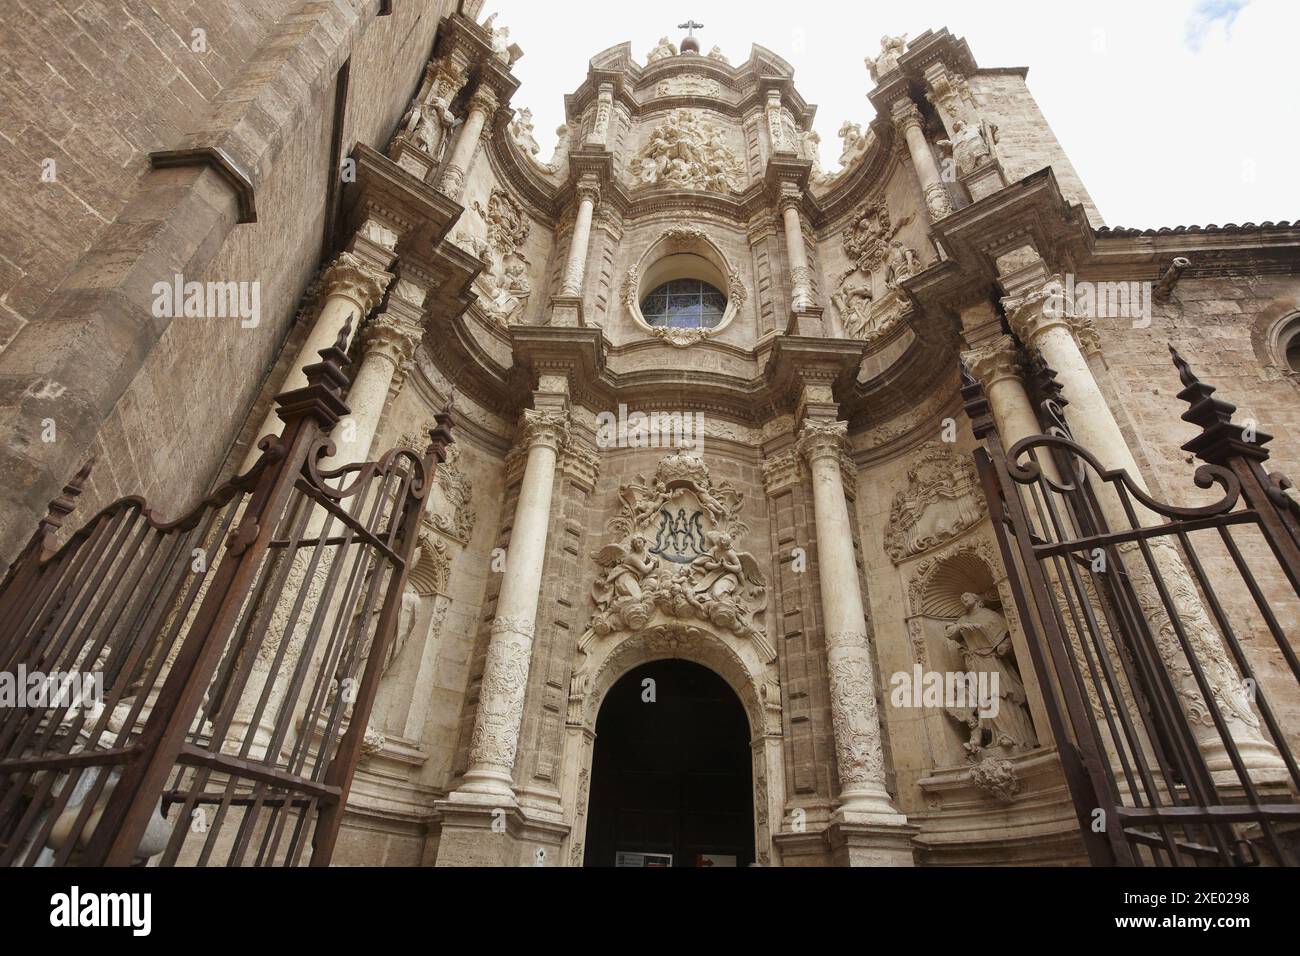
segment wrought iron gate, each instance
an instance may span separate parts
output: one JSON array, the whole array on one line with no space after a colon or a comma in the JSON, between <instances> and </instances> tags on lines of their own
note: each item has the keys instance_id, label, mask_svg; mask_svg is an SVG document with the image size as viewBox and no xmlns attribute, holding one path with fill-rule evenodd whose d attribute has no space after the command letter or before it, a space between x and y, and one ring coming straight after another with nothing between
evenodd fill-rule
<instances>
[{"instance_id":1,"label":"wrought iron gate","mask_svg":"<svg viewBox=\"0 0 1300 956\"><path fill-rule=\"evenodd\" d=\"M1270 437L1233 421L1235 407L1223 401L1173 352L1189 411L1182 416L1203 431L1183 448L1204 461L1192 478L1209 503L1181 508L1154 499L1136 476L1105 468L1091 452L1072 440L1054 373L1037 357L1024 361L1042 432L1005 449L980 385L965 374L963 396L978 439L977 464L1089 856L1097 865L1295 865L1300 816L1300 772L1285 732L1294 732L1300 668L1292 641L1300 631L1300 511L1285 477L1264 471Z\"/></svg>"},{"instance_id":2,"label":"wrought iron gate","mask_svg":"<svg viewBox=\"0 0 1300 956\"><path fill-rule=\"evenodd\" d=\"M21 674L47 694L0 711L0 865L300 864L309 844L311 865L328 865L400 606L428 488L451 439L451 414L439 415L423 458L400 447L373 461L321 472L319 463L335 452L328 433L350 411L342 399L348 327L305 371L309 384L276 397L284 434L261 439L259 460L176 523L158 524L139 498L123 498L93 518L59 549L54 540L89 475L89 464L64 490L0 586L0 673ZM91 674L100 693L83 697L75 684L48 682Z\"/></svg>"}]
</instances>

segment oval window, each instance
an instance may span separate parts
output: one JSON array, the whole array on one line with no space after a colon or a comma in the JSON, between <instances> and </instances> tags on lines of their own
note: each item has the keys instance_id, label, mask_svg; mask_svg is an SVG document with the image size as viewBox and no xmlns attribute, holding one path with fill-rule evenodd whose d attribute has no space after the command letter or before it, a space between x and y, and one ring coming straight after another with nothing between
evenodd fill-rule
<instances>
[{"instance_id":1,"label":"oval window","mask_svg":"<svg viewBox=\"0 0 1300 956\"><path fill-rule=\"evenodd\" d=\"M657 286L640 303L641 312L648 325L669 328L710 329L719 325L727 309L727 296L712 285L699 279L675 279Z\"/></svg>"}]
</instances>

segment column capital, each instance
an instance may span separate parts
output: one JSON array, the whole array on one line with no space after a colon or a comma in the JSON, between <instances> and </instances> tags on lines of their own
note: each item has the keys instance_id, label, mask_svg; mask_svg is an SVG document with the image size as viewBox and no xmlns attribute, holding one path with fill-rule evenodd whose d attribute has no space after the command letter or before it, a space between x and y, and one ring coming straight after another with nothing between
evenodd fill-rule
<instances>
[{"instance_id":1,"label":"column capital","mask_svg":"<svg viewBox=\"0 0 1300 956\"><path fill-rule=\"evenodd\" d=\"M1100 349L1099 337L1089 317L1075 314L1071 298L1072 283L1059 274L1050 278L1043 286L1020 297L1003 299L1002 303L1012 330L1027 347L1034 347L1038 339L1050 330L1059 327L1069 331L1084 354L1097 353Z\"/></svg>"},{"instance_id":2,"label":"column capital","mask_svg":"<svg viewBox=\"0 0 1300 956\"><path fill-rule=\"evenodd\" d=\"M798 452L811 464L825 457L831 457L838 463L847 445L848 422L843 421L816 419L807 419L798 435L797 446Z\"/></svg>"},{"instance_id":3,"label":"column capital","mask_svg":"<svg viewBox=\"0 0 1300 956\"><path fill-rule=\"evenodd\" d=\"M594 207L599 204L602 191L599 179L593 177L585 176L575 185L575 194L579 202L590 201Z\"/></svg>"},{"instance_id":4,"label":"column capital","mask_svg":"<svg viewBox=\"0 0 1300 956\"><path fill-rule=\"evenodd\" d=\"M366 324L361 331L365 359L375 355L391 363L397 371L402 372L409 364L422 336L419 327L391 313L387 312L377 316Z\"/></svg>"},{"instance_id":5,"label":"column capital","mask_svg":"<svg viewBox=\"0 0 1300 956\"><path fill-rule=\"evenodd\" d=\"M480 82L468 102L468 107L471 112L475 111L490 115L496 111L500 101L497 92L490 86Z\"/></svg>"},{"instance_id":6,"label":"column capital","mask_svg":"<svg viewBox=\"0 0 1300 956\"><path fill-rule=\"evenodd\" d=\"M557 452L563 451L571 441L571 418L567 412L526 410L522 416L519 428L518 443L531 451L534 447L548 447Z\"/></svg>"},{"instance_id":7,"label":"column capital","mask_svg":"<svg viewBox=\"0 0 1300 956\"><path fill-rule=\"evenodd\" d=\"M983 387L986 393L996 384L1007 379L1021 380L1019 361L1019 351L1014 340L1009 335L1003 335L981 348L963 352L961 356L971 374Z\"/></svg>"},{"instance_id":8,"label":"column capital","mask_svg":"<svg viewBox=\"0 0 1300 956\"><path fill-rule=\"evenodd\" d=\"M804 198L803 190L797 184L790 182L782 182L777 199L777 204L779 211L783 216L788 210L793 209L797 212L801 212Z\"/></svg>"},{"instance_id":9,"label":"column capital","mask_svg":"<svg viewBox=\"0 0 1300 956\"><path fill-rule=\"evenodd\" d=\"M895 101L890 108L892 122L899 133L905 135L910 127L915 126L918 130L922 130L922 116L915 102L909 97L904 97Z\"/></svg>"},{"instance_id":10,"label":"column capital","mask_svg":"<svg viewBox=\"0 0 1300 956\"><path fill-rule=\"evenodd\" d=\"M358 308L361 316L367 315L381 299L389 284L394 278L392 274L369 264L353 253L342 251L322 274L321 289L326 297L339 296L350 299Z\"/></svg>"}]
</instances>

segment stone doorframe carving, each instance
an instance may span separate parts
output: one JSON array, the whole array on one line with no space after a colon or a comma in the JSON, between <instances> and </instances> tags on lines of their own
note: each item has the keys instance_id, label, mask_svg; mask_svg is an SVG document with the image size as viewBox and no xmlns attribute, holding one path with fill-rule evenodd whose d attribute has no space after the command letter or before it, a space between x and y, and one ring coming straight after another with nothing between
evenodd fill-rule
<instances>
[{"instance_id":1,"label":"stone doorframe carving","mask_svg":"<svg viewBox=\"0 0 1300 956\"><path fill-rule=\"evenodd\" d=\"M776 661L765 661L753 644L730 634L723 634L700 622L668 621L651 625L636 633L616 633L592 643L587 655L580 654L570 688L562 791L569 836L561 857L568 866L582 866L596 722L603 698L619 679L640 665L660 660L683 659L705 667L722 677L737 695L745 711L751 735L753 811L756 861L765 866L774 863L773 821L778 829L783 816L785 795L780 686Z\"/></svg>"}]
</instances>

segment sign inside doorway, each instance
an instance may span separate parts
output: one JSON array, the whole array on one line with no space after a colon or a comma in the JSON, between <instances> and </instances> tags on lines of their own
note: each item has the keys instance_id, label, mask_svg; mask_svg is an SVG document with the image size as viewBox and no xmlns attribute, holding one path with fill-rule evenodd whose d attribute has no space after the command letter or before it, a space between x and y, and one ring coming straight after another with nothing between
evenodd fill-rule
<instances>
[{"instance_id":1,"label":"sign inside doorway","mask_svg":"<svg viewBox=\"0 0 1300 956\"><path fill-rule=\"evenodd\" d=\"M672 854L652 853L637 853L620 851L616 855L615 868L672 868L673 858Z\"/></svg>"}]
</instances>

